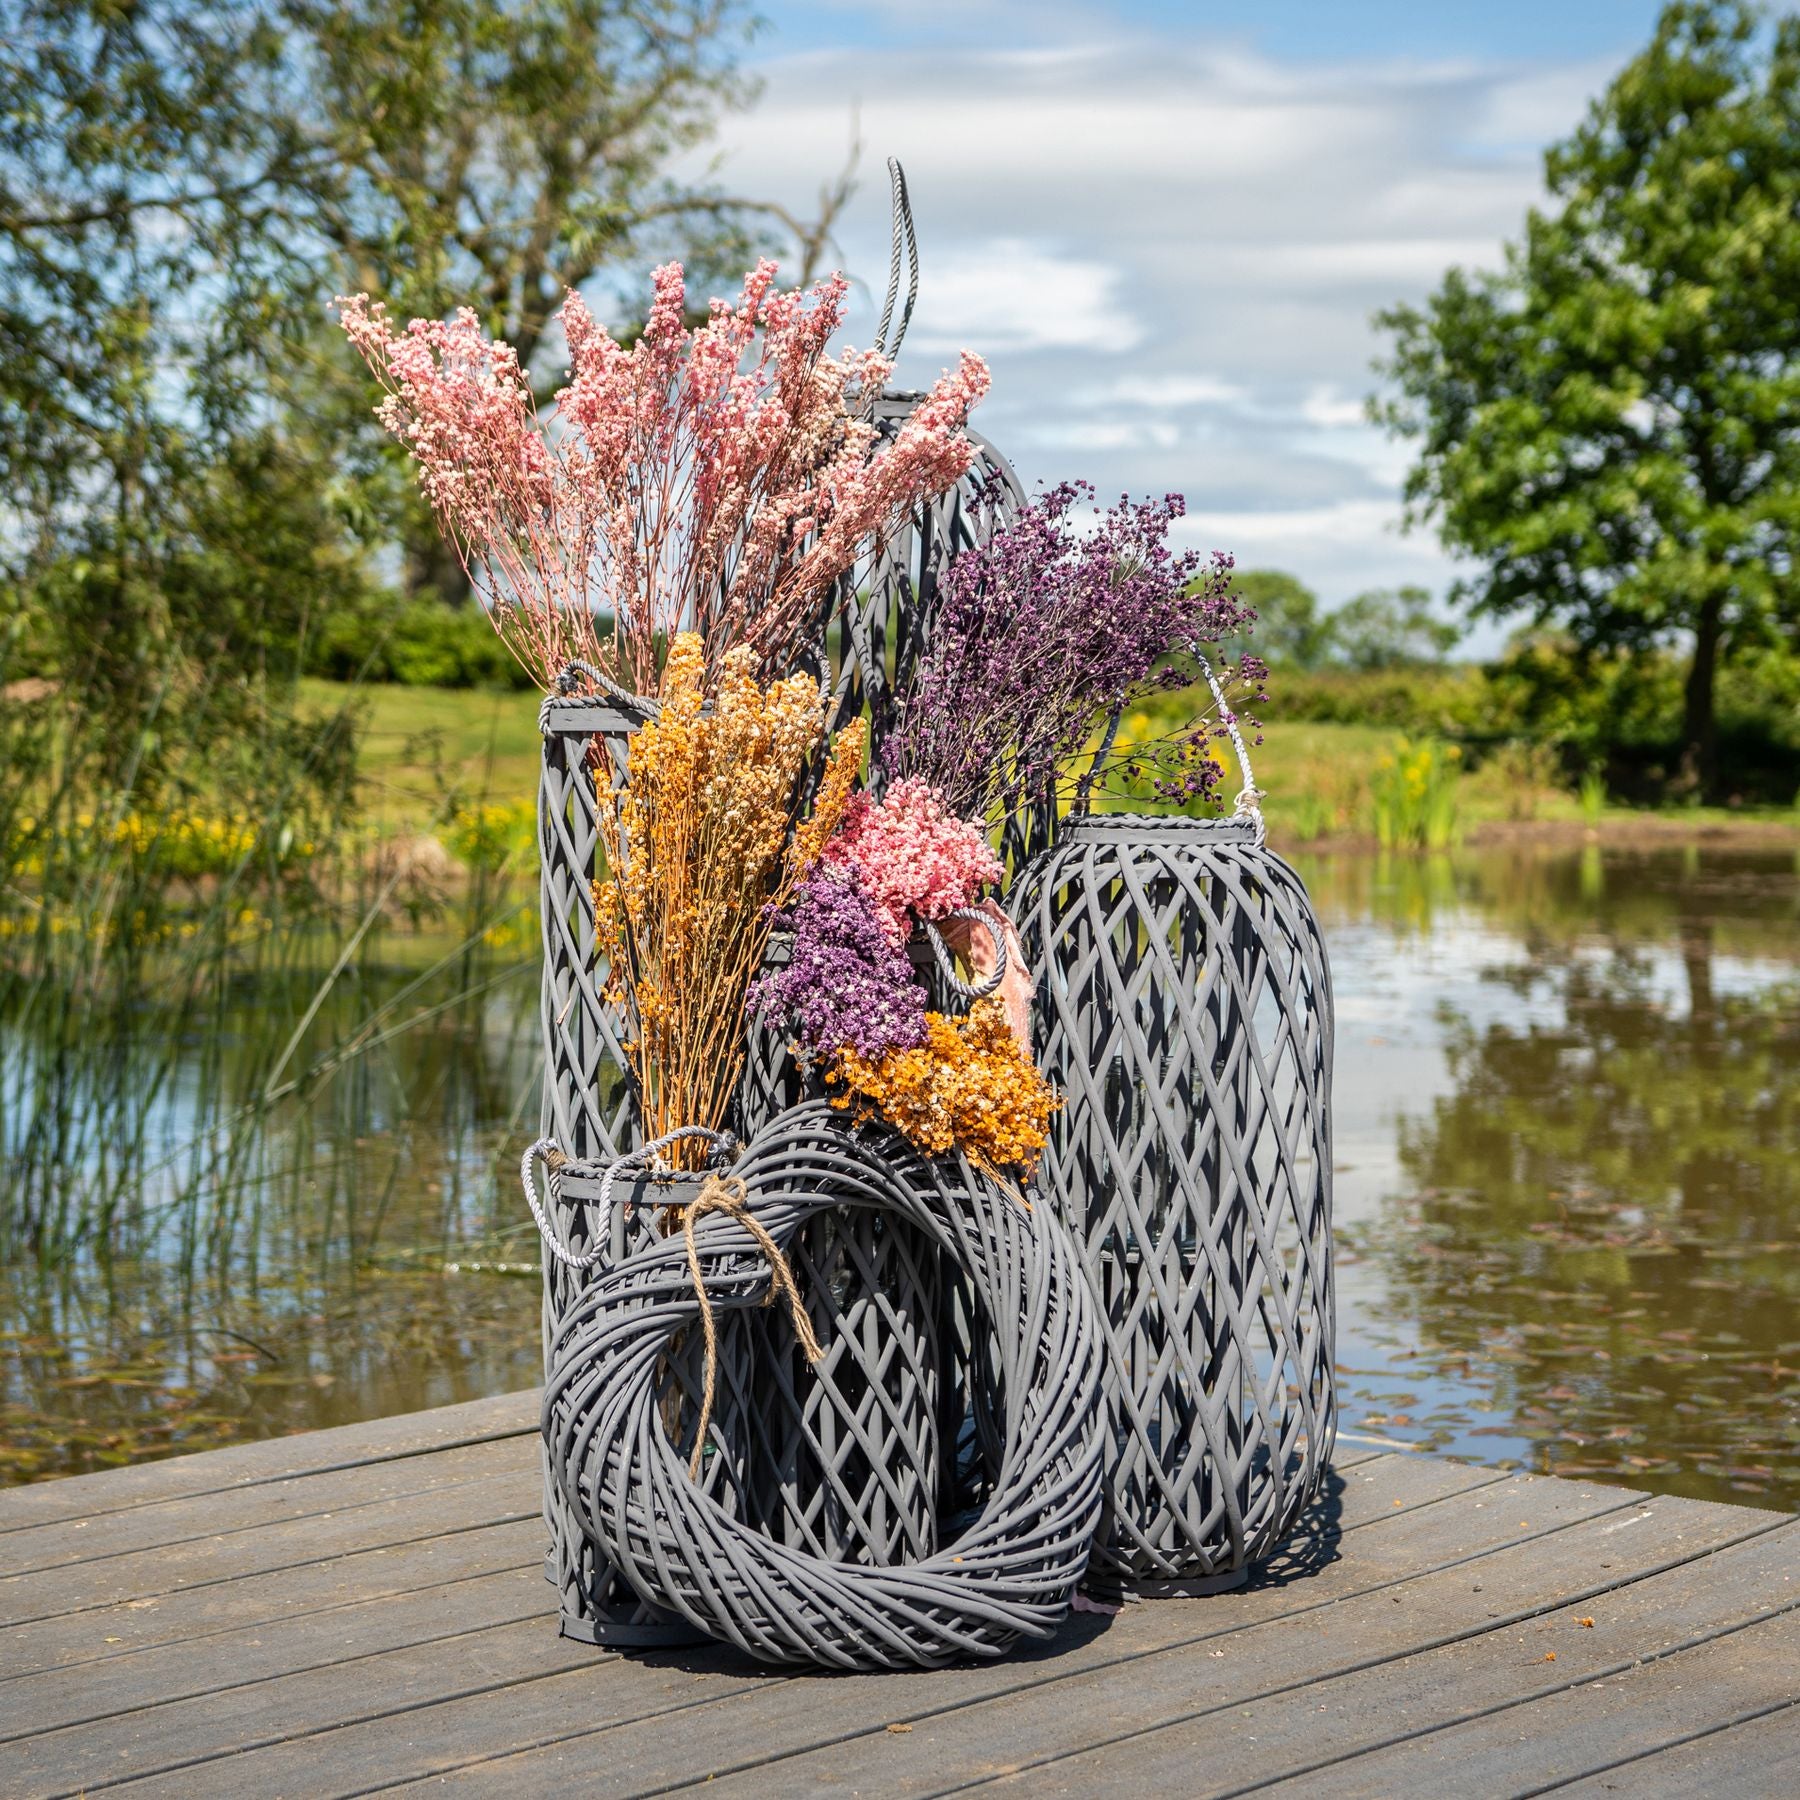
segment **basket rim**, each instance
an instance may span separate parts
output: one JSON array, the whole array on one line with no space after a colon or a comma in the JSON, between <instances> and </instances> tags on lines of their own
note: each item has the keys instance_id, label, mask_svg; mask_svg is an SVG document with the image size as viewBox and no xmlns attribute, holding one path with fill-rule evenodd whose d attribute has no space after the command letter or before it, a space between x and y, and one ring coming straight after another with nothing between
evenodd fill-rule
<instances>
[{"instance_id":1,"label":"basket rim","mask_svg":"<svg viewBox=\"0 0 1800 1800\"><path fill-rule=\"evenodd\" d=\"M1072 814L1058 823L1058 843L1154 838L1195 839L1256 845L1258 832L1253 820L1237 817L1197 817L1184 815L1119 812Z\"/></svg>"}]
</instances>

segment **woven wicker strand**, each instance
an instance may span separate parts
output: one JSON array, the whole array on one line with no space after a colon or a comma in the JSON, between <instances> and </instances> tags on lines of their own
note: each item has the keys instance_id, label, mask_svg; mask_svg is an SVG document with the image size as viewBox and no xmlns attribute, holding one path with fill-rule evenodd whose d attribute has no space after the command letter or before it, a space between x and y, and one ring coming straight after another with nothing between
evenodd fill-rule
<instances>
[{"instance_id":1,"label":"woven wicker strand","mask_svg":"<svg viewBox=\"0 0 1800 1800\"><path fill-rule=\"evenodd\" d=\"M864 1210L817 1215L785 1250L825 1358L807 1366L785 1321L763 1314L739 1317L722 1328L718 1365L722 1413L712 1438L732 1443L702 1473L749 1522L810 1553L882 1563L908 1560L935 1548L943 1475L940 1445L955 1438L949 1374L939 1353L942 1261L917 1232L895 1217ZM642 1144L643 1132L621 1044L624 1023L605 999L598 975L592 882L597 865L596 772L622 782L628 738L655 704L597 687L590 671L574 667L540 711L544 745L539 805L544 966L541 1014L546 1057L542 1130L576 1164L577 1176L550 1182L543 1208L551 1237L570 1255L545 1246L543 1331L546 1369L565 1316L600 1271L657 1238L644 1206L608 1205L600 1172ZM693 1627L647 1608L579 1527L546 1465L543 1509L550 1542L545 1572L559 1591L563 1634L593 1642L642 1646L693 1640ZM787 1035L753 1023L736 1112L745 1138L800 1097L800 1072L787 1051ZM691 1443L706 1385L696 1329L664 1363L665 1405Z\"/></svg>"},{"instance_id":2,"label":"woven wicker strand","mask_svg":"<svg viewBox=\"0 0 1800 1800\"><path fill-rule=\"evenodd\" d=\"M771 1241L783 1246L823 1211L859 1207L893 1214L915 1225L968 1276L999 1342L1003 1445L995 1482L978 1516L956 1541L897 1567L829 1560L786 1545L746 1524L720 1488L696 1487L657 1410L654 1372L676 1337L693 1326L697 1309L685 1249L678 1240L642 1251L604 1273L571 1310L555 1345L542 1418L550 1462L570 1508L645 1599L765 1661L853 1669L939 1666L961 1656L995 1657L1021 1637L1046 1637L1067 1610L1085 1567L1101 1501L1101 1347L1073 1245L1048 1212L967 1171L926 1161L889 1134L860 1131L817 1101L791 1111L757 1138L734 1169ZM769 1289L769 1260L734 1220L714 1214L695 1233L707 1292L721 1317L761 1305ZM882 1461L882 1445L865 1444L864 1453Z\"/></svg>"}]
</instances>

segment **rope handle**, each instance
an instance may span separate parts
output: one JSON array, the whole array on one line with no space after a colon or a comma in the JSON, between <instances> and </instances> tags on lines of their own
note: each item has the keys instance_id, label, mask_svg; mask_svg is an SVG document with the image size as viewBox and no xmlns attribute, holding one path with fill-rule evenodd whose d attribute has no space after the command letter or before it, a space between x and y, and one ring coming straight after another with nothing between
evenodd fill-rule
<instances>
[{"instance_id":1,"label":"rope handle","mask_svg":"<svg viewBox=\"0 0 1800 1800\"><path fill-rule=\"evenodd\" d=\"M1266 842L1267 828L1259 803L1264 794L1255 784L1252 764L1233 711L1210 663L1203 653L1196 651L1195 655L1206 682L1218 705L1220 718L1225 727L1241 772L1242 784L1234 802L1233 818L1248 821L1254 827L1256 844L1260 847Z\"/></svg>"},{"instance_id":2,"label":"rope handle","mask_svg":"<svg viewBox=\"0 0 1800 1800\"><path fill-rule=\"evenodd\" d=\"M641 723L656 718L660 712L659 702L653 697L629 692L592 663L572 659L564 667L539 707L539 735L552 736L552 710L557 701L575 698L578 680L584 676L598 694Z\"/></svg>"},{"instance_id":3,"label":"rope handle","mask_svg":"<svg viewBox=\"0 0 1800 1800\"><path fill-rule=\"evenodd\" d=\"M919 287L919 265L916 235L906 180L902 166L896 157L887 158L891 193L891 251L888 287L876 337L876 351L891 363L897 359L913 313ZM903 248L908 268L909 282L904 308L890 345L888 339L900 286Z\"/></svg>"},{"instance_id":4,"label":"rope handle","mask_svg":"<svg viewBox=\"0 0 1800 1800\"><path fill-rule=\"evenodd\" d=\"M700 1315L704 1348L704 1373L702 1401L689 1467L690 1479L698 1481L715 1402L717 1375L717 1326L698 1251L695 1232L701 1215L716 1211L734 1220L751 1238L770 1265L771 1284L762 1304L770 1305L778 1293L785 1299L796 1338L807 1361L816 1365L824 1355L799 1294L792 1269L775 1240L750 1209L746 1184L740 1177L709 1175L695 1201L684 1209L683 1231L687 1260Z\"/></svg>"},{"instance_id":5,"label":"rope handle","mask_svg":"<svg viewBox=\"0 0 1800 1800\"><path fill-rule=\"evenodd\" d=\"M973 1002L992 995L999 989L1008 972L1008 950L1003 932L985 912L975 908L958 908L942 916L980 925L988 932L995 949L996 967L990 975L975 983L965 983L957 973L953 956L935 922L926 922L923 928L925 937L932 948L940 972L957 998L965 1002Z\"/></svg>"},{"instance_id":6,"label":"rope handle","mask_svg":"<svg viewBox=\"0 0 1800 1800\"><path fill-rule=\"evenodd\" d=\"M611 1210L613 1184L620 1173L642 1165L645 1158L657 1158L657 1165L650 1173L667 1173L656 1153L680 1141L695 1137L711 1140L717 1154L728 1159L736 1153L737 1141L734 1134L697 1126L681 1126L612 1162L601 1171L599 1164L576 1163L567 1157L553 1139L541 1138L528 1147L521 1158L520 1171L524 1194L541 1235L553 1255L571 1269L584 1270L596 1264L606 1252L598 1245L586 1251L577 1251L559 1238L537 1195L532 1173L533 1163L541 1158L547 1170L546 1192L551 1199L558 1198L562 1181L570 1175L601 1174L601 1192L595 1209L602 1218Z\"/></svg>"}]
</instances>

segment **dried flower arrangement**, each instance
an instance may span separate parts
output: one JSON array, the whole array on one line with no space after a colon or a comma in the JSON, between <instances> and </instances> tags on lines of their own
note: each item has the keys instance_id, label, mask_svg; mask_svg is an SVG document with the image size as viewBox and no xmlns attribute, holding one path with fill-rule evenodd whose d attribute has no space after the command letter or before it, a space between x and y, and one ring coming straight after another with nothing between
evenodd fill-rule
<instances>
[{"instance_id":1,"label":"dried flower arrangement","mask_svg":"<svg viewBox=\"0 0 1800 1800\"><path fill-rule=\"evenodd\" d=\"M899 783L878 803L861 794L851 796L836 835L826 842L815 873L801 885L781 922L793 933L790 962L752 985L749 1003L796 1026L796 1054L819 1067L837 1105L863 1118L880 1117L931 1155L958 1149L988 1171L1031 1170L1044 1144L1047 1122L1058 1101L1030 1059L1026 1033L1003 999L982 1000L961 1020L926 1010L926 993L903 946L917 928L965 908L1004 873L980 824L957 818L925 782ZM1011 944L1011 966L1029 994L1016 937Z\"/></svg>"},{"instance_id":2,"label":"dried flower arrangement","mask_svg":"<svg viewBox=\"0 0 1800 1800\"><path fill-rule=\"evenodd\" d=\"M845 1045L826 1073L827 1082L845 1089L832 1104L853 1109L858 1118L881 1117L927 1153L941 1154L958 1149L988 1173L1033 1169L1045 1145L1050 1117L1061 1103L1013 1029L1002 1001L991 998L977 1001L967 1016L956 1020L934 1012L925 1014L925 1042L918 1047L891 1049L872 1059L852 1045Z\"/></svg>"},{"instance_id":3,"label":"dried flower arrangement","mask_svg":"<svg viewBox=\"0 0 1800 1800\"><path fill-rule=\"evenodd\" d=\"M699 634L713 681L731 647L748 644L762 674L785 675L819 634L845 570L914 506L958 481L974 455L962 425L990 384L985 363L967 351L886 441L868 416L891 367L876 351L828 352L849 285L839 274L805 292L776 289L776 264L765 260L746 279L737 305L714 300L707 323L690 330L682 266L674 262L654 271L652 306L640 337L626 350L571 292L559 314L570 356L569 378L546 422L510 346L487 338L467 308L448 321L416 319L395 333L381 304L359 295L339 299L343 327L388 394L377 414L416 459L422 488L504 642L547 689L572 659L593 663L630 692L655 695L669 638L682 629Z\"/></svg>"},{"instance_id":4,"label":"dried flower arrangement","mask_svg":"<svg viewBox=\"0 0 1800 1800\"><path fill-rule=\"evenodd\" d=\"M721 1128L743 1067L745 995L766 953L773 917L817 863L825 841L843 817L866 748L860 721L838 734L829 751L809 819L795 820L801 773L826 736L819 684L807 673L760 683L748 644L729 650L710 699L705 684L705 647L699 633L676 635L662 676L660 714L632 734L625 785L616 791L604 770L597 782L597 823L611 872L595 884L598 939L607 970L607 993L626 1022L626 1043L648 1137L691 1125Z\"/></svg>"},{"instance_id":5,"label":"dried flower arrangement","mask_svg":"<svg viewBox=\"0 0 1800 1800\"><path fill-rule=\"evenodd\" d=\"M571 367L547 420L510 348L487 338L470 311L394 331L378 302L342 299L343 326L387 392L378 415L416 457L422 487L503 639L546 686L575 659L659 705L629 743L622 786L597 761L597 823L609 870L595 888L608 995L622 1016L646 1134L722 1123L742 1067L745 1004L794 1023L798 1049L861 1117L878 1113L930 1152L959 1147L988 1168L1030 1168L1056 1102L1023 1049L1028 988L1014 939L1008 985L961 1020L931 1013L903 945L917 929L966 909L1004 875L990 834L1021 808L1078 804L1121 768L1165 800L1210 799L1220 774L1204 719L1177 737L1115 749L1124 711L1149 693L1193 682L1197 650L1243 625L1226 558L1175 554L1166 542L1181 500L1117 504L1084 536L1073 521L1091 489L1058 486L949 563L930 631L869 793L853 792L866 746L860 723L828 746L819 683L801 668L859 556L972 466L965 419L989 386L983 362L967 352L888 438L870 418L890 365L880 353L830 350L848 287L842 276L784 293L766 261L693 329L680 265L657 269L650 317L628 350L570 293L561 312ZM788 966L756 978L777 921L794 939Z\"/></svg>"},{"instance_id":6,"label":"dried flower arrangement","mask_svg":"<svg viewBox=\"0 0 1800 1800\"><path fill-rule=\"evenodd\" d=\"M987 911L1008 942L1009 983L960 1020L930 1012L899 946L916 927L966 908L1004 873L990 834L1023 808L1085 808L1094 793L1122 777L1164 803L1212 802L1223 770L1211 747L1237 715L1202 711L1174 733L1117 748L1121 720L1140 700L1199 681L1205 647L1242 629L1251 615L1230 590L1232 559L1173 552L1167 537L1184 510L1180 496L1114 506L1084 533L1073 518L1093 490L1073 482L1053 489L953 558L942 575L925 651L899 698L896 727L882 750L880 800L857 794L786 921L794 936L790 966L753 987L752 1003L794 1021L798 1053L819 1065L838 1105L887 1120L928 1152L958 1148L989 1170L1032 1168L1058 1101L1027 1055L1029 990L1016 935L992 901ZM1226 675L1253 692L1261 687L1261 663L1245 657ZM981 934L961 933L972 952Z\"/></svg>"},{"instance_id":7,"label":"dried flower arrangement","mask_svg":"<svg viewBox=\"0 0 1800 1800\"><path fill-rule=\"evenodd\" d=\"M1083 534L1073 515L1093 494L1085 483L1056 486L951 560L943 575L927 648L899 702L897 725L883 749L882 770L891 783L928 782L955 813L995 826L1026 806L1086 806L1093 793L1120 775L1143 783L1158 802L1210 801L1222 771L1209 746L1228 721L1199 714L1178 732L1114 753L1118 723L1129 709L1155 693L1192 687L1200 678L1198 654L1237 632L1254 616L1231 591L1232 558L1173 552L1168 531L1186 510L1179 494L1137 504L1123 498ZM1266 671L1248 656L1226 674L1255 695Z\"/></svg>"}]
</instances>

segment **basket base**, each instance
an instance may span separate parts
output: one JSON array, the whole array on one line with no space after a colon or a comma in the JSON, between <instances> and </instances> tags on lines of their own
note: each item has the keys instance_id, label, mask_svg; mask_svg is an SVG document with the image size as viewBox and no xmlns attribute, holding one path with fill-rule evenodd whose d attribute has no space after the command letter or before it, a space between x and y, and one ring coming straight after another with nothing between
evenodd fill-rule
<instances>
[{"instance_id":1,"label":"basket base","mask_svg":"<svg viewBox=\"0 0 1800 1800\"><path fill-rule=\"evenodd\" d=\"M1212 1575L1173 1580L1129 1583L1127 1591L1134 1597L1143 1600L1153 1600L1200 1597L1232 1591L1247 1585L1251 1570L1246 1566Z\"/></svg>"},{"instance_id":2,"label":"basket base","mask_svg":"<svg viewBox=\"0 0 1800 1800\"><path fill-rule=\"evenodd\" d=\"M649 1650L687 1648L711 1642L706 1635L683 1621L630 1623L611 1619L582 1617L564 1612L560 1616L559 1636L603 1648L625 1648Z\"/></svg>"}]
</instances>

